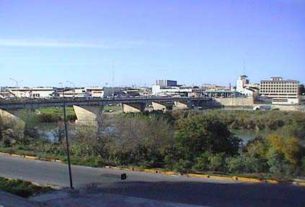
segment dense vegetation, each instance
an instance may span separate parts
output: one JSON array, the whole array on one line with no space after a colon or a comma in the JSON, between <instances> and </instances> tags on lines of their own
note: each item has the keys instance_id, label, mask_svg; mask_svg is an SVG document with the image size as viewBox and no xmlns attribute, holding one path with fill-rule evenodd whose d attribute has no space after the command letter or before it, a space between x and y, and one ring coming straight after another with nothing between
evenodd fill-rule
<instances>
[{"instance_id":1,"label":"dense vegetation","mask_svg":"<svg viewBox=\"0 0 305 207\"><path fill-rule=\"evenodd\" d=\"M119 166L125 165L172 169L181 172L203 172L237 174L246 174L258 176L269 176L281 178L289 178L299 176L305 176L305 152L304 148L305 132L305 113L293 112L270 111L266 112L252 111L232 111L212 110L203 112L187 111L180 111L163 114L157 113L104 115L98 129L92 126L77 126L71 136L71 150L72 162L76 164L84 164L94 166L112 165ZM7 126L0 122L1 151L38 155L42 157L49 157L65 159L65 146L64 148L62 125L58 130L58 142L52 142L41 139L28 132L33 128L31 123L26 123L25 129L25 136L21 139L14 135L15 142L7 141L9 136ZM253 131L265 131L264 135L258 136L246 144L231 132L237 129ZM35 120L30 118L28 114L28 120Z\"/></svg>"},{"instance_id":2,"label":"dense vegetation","mask_svg":"<svg viewBox=\"0 0 305 207\"><path fill-rule=\"evenodd\" d=\"M20 180L16 179L8 179L0 177L0 190L1 190L14 194L24 197L29 197L35 195L39 193L50 191L52 189L49 187L43 187L35 185L30 182Z\"/></svg>"}]
</instances>

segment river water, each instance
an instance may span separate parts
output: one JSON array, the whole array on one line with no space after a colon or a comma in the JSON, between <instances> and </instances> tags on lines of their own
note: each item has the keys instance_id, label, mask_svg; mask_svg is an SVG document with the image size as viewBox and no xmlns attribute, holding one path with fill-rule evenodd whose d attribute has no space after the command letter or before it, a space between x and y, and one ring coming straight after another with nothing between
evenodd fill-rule
<instances>
[{"instance_id":1,"label":"river water","mask_svg":"<svg viewBox=\"0 0 305 207\"><path fill-rule=\"evenodd\" d=\"M63 130L64 129L62 124L52 123L39 123L37 126L39 133L40 137L47 139L53 142L57 142L59 133L59 129ZM243 144L248 144L246 143L258 136L264 136L269 133L266 131L245 130L231 130L232 133L243 141ZM75 133L76 124L74 123L69 123L68 125L69 133L72 137Z\"/></svg>"}]
</instances>

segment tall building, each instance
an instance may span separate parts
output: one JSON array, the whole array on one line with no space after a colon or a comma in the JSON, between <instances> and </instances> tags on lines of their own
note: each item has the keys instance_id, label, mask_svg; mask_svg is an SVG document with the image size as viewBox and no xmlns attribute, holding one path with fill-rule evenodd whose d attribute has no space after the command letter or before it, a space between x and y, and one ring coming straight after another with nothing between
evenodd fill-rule
<instances>
[{"instance_id":1,"label":"tall building","mask_svg":"<svg viewBox=\"0 0 305 207\"><path fill-rule=\"evenodd\" d=\"M159 85L161 87L173 87L177 86L177 81L171 80L157 80L156 83L156 85Z\"/></svg>"},{"instance_id":2,"label":"tall building","mask_svg":"<svg viewBox=\"0 0 305 207\"><path fill-rule=\"evenodd\" d=\"M273 104L298 104L300 103L299 90L299 81L295 80L285 80L281 77L272 77L271 80L262 80L260 86L260 95L263 97L271 98Z\"/></svg>"},{"instance_id":3,"label":"tall building","mask_svg":"<svg viewBox=\"0 0 305 207\"><path fill-rule=\"evenodd\" d=\"M249 78L245 75L241 75L238 79L236 85L236 90L239 92L243 92L245 87L249 84L249 79L246 78Z\"/></svg>"},{"instance_id":4,"label":"tall building","mask_svg":"<svg viewBox=\"0 0 305 207\"><path fill-rule=\"evenodd\" d=\"M256 84L250 84L250 82L247 76L245 75L240 75L236 83L236 91L242 94L247 96L251 96L256 97L258 94L258 86L257 88Z\"/></svg>"}]
</instances>

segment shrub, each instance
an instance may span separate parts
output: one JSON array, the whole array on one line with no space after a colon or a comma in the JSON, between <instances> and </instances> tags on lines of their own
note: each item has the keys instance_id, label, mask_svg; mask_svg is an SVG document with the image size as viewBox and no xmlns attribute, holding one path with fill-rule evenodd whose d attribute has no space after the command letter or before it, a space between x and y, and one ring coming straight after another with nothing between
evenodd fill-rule
<instances>
[{"instance_id":1,"label":"shrub","mask_svg":"<svg viewBox=\"0 0 305 207\"><path fill-rule=\"evenodd\" d=\"M225 171L225 166L224 153L219 153L217 154L211 155L208 157L209 163L209 169L213 171Z\"/></svg>"},{"instance_id":2,"label":"shrub","mask_svg":"<svg viewBox=\"0 0 305 207\"><path fill-rule=\"evenodd\" d=\"M268 153L268 157L269 157L267 162L269 167L269 172L275 176L278 177L288 177L293 175L294 173L294 169L292 165L285 159L284 154L272 150Z\"/></svg>"},{"instance_id":3,"label":"shrub","mask_svg":"<svg viewBox=\"0 0 305 207\"><path fill-rule=\"evenodd\" d=\"M245 167L244 165L244 161L242 157L238 156L239 157L230 157L226 159L226 164L227 168L230 173L239 173L243 172Z\"/></svg>"},{"instance_id":4,"label":"shrub","mask_svg":"<svg viewBox=\"0 0 305 207\"><path fill-rule=\"evenodd\" d=\"M192 167L196 170L203 171L209 170L210 161L209 160L210 153L206 152L204 153L203 153L198 157L195 159L195 165Z\"/></svg>"},{"instance_id":5,"label":"shrub","mask_svg":"<svg viewBox=\"0 0 305 207\"><path fill-rule=\"evenodd\" d=\"M180 173L185 173L190 171L192 167L193 163L188 160L186 160L180 159L176 164L175 163L173 167L174 169L174 170Z\"/></svg>"}]
</instances>

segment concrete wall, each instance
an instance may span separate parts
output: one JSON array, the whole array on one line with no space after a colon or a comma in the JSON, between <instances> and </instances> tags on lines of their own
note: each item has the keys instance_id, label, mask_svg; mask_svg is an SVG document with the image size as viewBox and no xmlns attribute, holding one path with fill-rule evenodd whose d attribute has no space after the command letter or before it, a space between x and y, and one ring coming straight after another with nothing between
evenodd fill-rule
<instances>
[{"instance_id":1,"label":"concrete wall","mask_svg":"<svg viewBox=\"0 0 305 207\"><path fill-rule=\"evenodd\" d=\"M281 111L296 111L305 112L305 105L272 105L272 109L279 109Z\"/></svg>"},{"instance_id":2,"label":"concrete wall","mask_svg":"<svg viewBox=\"0 0 305 207\"><path fill-rule=\"evenodd\" d=\"M253 97L241 98L243 97L239 97L235 98L215 98L215 101L223 106L252 106L254 105L254 101Z\"/></svg>"}]
</instances>

